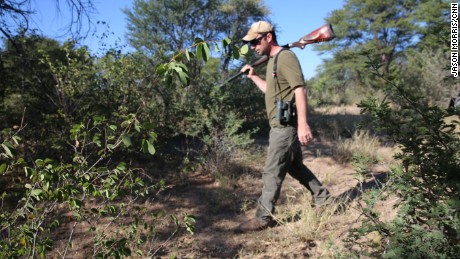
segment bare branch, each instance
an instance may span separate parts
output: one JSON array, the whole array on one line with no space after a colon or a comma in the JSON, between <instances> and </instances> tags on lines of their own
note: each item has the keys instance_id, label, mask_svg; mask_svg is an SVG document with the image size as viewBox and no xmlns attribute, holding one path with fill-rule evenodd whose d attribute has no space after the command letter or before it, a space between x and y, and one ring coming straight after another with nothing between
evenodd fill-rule
<instances>
[{"instance_id":1,"label":"bare branch","mask_svg":"<svg viewBox=\"0 0 460 259\"><path fill-rule=\"evenodd\" d=\"M69 23L63 25L64 33L59 37L68 36L77 40L87 37L93 26L91 15L95 13L94 0L55 0L57 13L61 15L70 15ZM13 42L15 34L28 32L29 27L29 22L33 19L37 12L37 11L31 9L32 3L33 0L4 0L0 2L0 35L4 36L8 42Z\"/></svg>"}]
</instances>

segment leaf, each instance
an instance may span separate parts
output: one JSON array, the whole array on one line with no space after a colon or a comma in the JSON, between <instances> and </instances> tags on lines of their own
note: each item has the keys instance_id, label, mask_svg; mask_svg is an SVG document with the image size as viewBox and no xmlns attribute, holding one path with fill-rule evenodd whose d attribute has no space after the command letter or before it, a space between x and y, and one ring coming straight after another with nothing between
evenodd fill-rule
<instances>
[{"instance_id":1,"label":"leaf","mask_svg":"<svg viewBox=\"0 0 460 259\"><path fill-rule=\"evenodd\" d=\"M147 152L148 148L148 144L147 144L145 139L144 138L141 142L141 151L145 153Z\"/></svg>"},{"instance_id":2,"label":"leaf","mask_svg":"<svg viewBox=\"0 0 460 259\"><path fill-rule=\"evenodd\" d=\"M4 163L0 165L0 174L4 173L7 169L7 165L8 164Z\"/></svg>"},{"instance_id":3,"label":"leaf","mask_svg":"<svg viewBox=\"0 0 460 259\"><path fill-rule=\"evenodd\" d=\"M186 86L189 85L189 78L188 74L187 74L182 71L178 71L177 73L182 84Z\"/></svg>"},{"instance_id":4,"label":"leaf","mask_svg":"<svg viewBox=\"0 0 460 259\"><path fill-rule=\"evenodd\" d=\"M101 147L100 134L95 134L93 137L92 141L95 145L96 144L97 147Z\"/></svg>"},{"instance_id":5,"label":"leaf","mask_svg":"<svg viewBox=\"0 0 460 259\"><path fill-rule=\"evenodd\" d=\"M126 163L124 162L120 162L117 166L116 168L121 171L125 171L126 169Z\"/></svg>"},{"instance_id":6,"label":"leaf","mask_svg":"<svg viewBox=\"0 0 460 259\"><path fill-rule=\"evenodd\" d=\"M232 57L237 60L237 58L238 60L240 56L239 49L235 46L233 46Z\"/></svg>"},{"instance_id":7,"label":"leaf","mask_svg":"<svg viewBox=\"0 0 460 259\"><path fill-rule=\"evenodd\" d=\"M18 145L20 140L22 139L18 136L13 136L12 138L16 145Z\"/></svg>"},{"instance_id":8,"label":"leaf","mask_svg":"<svg viewBox=\"0 0 460 259\"><path fill-rule=\"evenodd\" d=\"M197 45L203 42L204 41L200 38L195 38L194 43L195 44Z\"/></svg>"},{"instance_id":9,"label":"leaf","mask_svg":"<svg viewBox=\"0 0 460 259\"><path fill-rule=\"evenodd\" d=\"M105 121L105 117L103 116L95 115L93 118L94 122L93 123L94 126L100 125L101 123ZM77 126L76 124L75 126Z\"/></svg>"},{"instance_id":10,"label":"leaf","mask_svg":"<svg viewBox=\"0 0 460 259\"><path fill-rule=\"evenodd\" d=\"M210 44L206 43L201 44L203 45L204 54L202 58L203 58L204 61L208 61L210 57L210 50L209 45Z\"/></svg>"},{"instance_id":11,"label":"leaf","mask_svg":"<svg viewBox=\"0 0 460 259\"><path fill-rule=\"evenodd\" d=\"M177 65L177 62L171 61L168 65L168 70L172 70L176 69Z\"/></svg>"},{"instance_id":12,"label":"leaf","mask_svg":"<svg viewBox=\"0 0 460 259\"><path fill-rule=\"evenodd\" d=\"M82 201L77 199L74 199L70 200L70 206L75 209L77 209L81 207L83 203L82 202Z\"/></svg>"},{"instance_id":13,"label":"leaf","mask_svg":"<svg viewBox=\"0 0 460 259\"><path fill-rule=\"evenodd\" d=\"M173 221L174 222L176 226L180 226L180 222L179 221L175 215L172 215L170 216Z\"/></svg>"},{"instance_id":14,"label":"leaf","mask_svg":"<svg viewBox=\"0 0 460 259\"><path fill-rule=\"evenodd\" d=\"M8 157L12 158L13 156L13 155L10 149L7 145L3 144L1 144L1 145L5 151L5 152L7 156Z\"/></svg>"},{"instance_id":15,"label":"leaf","mask_svg":"<svg viewBox=\"0 0 460 259\"><path fill-rule=\"evenodd\" d=\"M140 125L136 123L134 126L134 129L138 132L142 131L141 130Z\"/></svg>"},{"instance_id":16,"label":"leaf","mask_svg":"<svg viewBox=\"0 0 460 259\"><path fill-rule=\"evenodd\" d=\"M166 73L167 69L167 64L161 64L157 66L156 71L158 74L163 75Z\"/></svg>"},{"instance_id":17,"label":"leaf","mask_svg":"<svg viewBox=\"0 0 460 259\"><path fill-rule=\"evenodd\" d=\"M249 48L247 44L246 44L242 46L240 50L240 52L242 55L246 55L249 51Z\"/></svg>"},{"instance_id":18,"label":"leaf","mask_svg":"<svg viewBox=\"0 0 460 259\"><path fill-rule=\"evenodd\" d=\"M147 141L148 147L148 152L152 155L154 155L156 151L153 145L150 141Z\"/></svg>"},{"instance_id":19,"label":"leaf","mask_svg":"<svg viewBox=\"0 0 460 259\"><path fill-rule=\"evenodd\" d=\"M24 167L24 170L26 177L30 177L28 176L32 177L32 176L35 171L35 170L29 167Z\"/></svg>"},{"instance_id":20,"label":"leaf","mask_svg":"<svg viewBox=\"0 0 460 259\"><path fill-rule=\"evenodd\" d=\"M199 45L198 45L196 49L196 53L197 59L202 59L203 53L203 45L201 44Z\"/></svg>"},{"instance_id":21,"label":"leaf","mask_svg":"<svg viewBox=\"0 0 460 259\"><path fill-rule=\"evenodd\" d=\"M124 134L122 137L122 140L125 146L128 147L132 146L132 143L131 138L128 134Z\"/></svg>"},{"instance_id":22,"label":"leaf","mask_svg":"<svg viewBox=\"0 0 460 259\"><path fill-rule=\"evenodd\" d=\"M157 136L158 137L156 133L152 131L148 133L152 141L152 142L157 140Z\"/></svg>"},{"instance_id":23,"label":"leaf","mask_svg":"<svg viewBox=\"0 0 460 259\"><path fill-rule=\"evenodd\" d=\"M185 49L185 54L188 61L190 61L191 57L190 59L190 53L188 49Z\"/></svg>"},{"instance_id":24,"label":"leaf","mask_svg":"<svg viewBox=\"0 0 460 259\"><path fill-rule=\"evenodd\" d=\"M33 189L30 194L30 195L38 200L40 200L40 196L39 198L40 194L44 191L41 189Z\"/></svg>"},{"instance_id":25,"label":"leaf","mask_svg":"<svg viewBox=\"0 0 460 259\"><path fill-rule=\"evenodd\" d=\"M230 45L231 41L232 40L227 37L223 39L222 42L223 49L226 49L227 46Z\"/></svg>"},{"instance_id":26,"label":"leaf","mask_svg":"<svg viewBox=\"0 0 460 259\"><path fill-rule=\"evenodd\" d=\"M186 65L182 63L177 63L176 66L176 68L178 68L185 72L188 72L188 69Z\"/></svg>"},{"instance_id":27,"label":"leaf","mask_svg":"<svg viewBox=\"0 0 460 259\"><path fill-rule=\"evenodd\" d=\"M71 133L71 137L74 138L76 134L80 132L84 127L82 124L74 124L70 130Z\"/></svg>"},{"instance_id":28,"label":"leaf","mask_svg":"<svg viewBox=\"0 0 460 259\"><path fill-rule=\"evenodd\" d=\"M174 63L174 67L172 67L176 73L179 78L179 79L183 85L188 85L190 81L187 72L188 70L185 64L179 63Z\"/></svg>"}]
</instances>

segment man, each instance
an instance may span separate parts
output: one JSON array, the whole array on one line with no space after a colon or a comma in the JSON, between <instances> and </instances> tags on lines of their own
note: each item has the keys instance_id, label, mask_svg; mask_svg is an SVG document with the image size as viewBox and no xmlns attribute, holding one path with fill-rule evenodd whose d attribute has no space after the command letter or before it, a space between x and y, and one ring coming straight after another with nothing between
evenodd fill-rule
<instances>
[{"instance_id":1,"label":"man","mask_svg":"<svg viewBox=\"0 0 460 259\"><path fill-rule=\"evenodd\" d=\"M272 25L264 21L260 21L253 24L242 41L249 44L251 49L261 55L269 56L265 80L258 76L250 65L245 65L240 71L247 73L247 78L250 78L265 95L265 101L269 122L271 127L269 139L269 147L263 175L263 186L262 193L259 199L255 218L243 223L239 227L239 231L244 232L260 230L274 225L273 214L275 210L275 203L279 197L282 183L287 173L297 180L311 192L314 205L323 205L330 195L328 190L324 187L315 176L303 163L301 145L307 145L313 138L307 119L307 98L303 75L299 62L294 53L278 45L275 31ZM277 106L285 108L281 113ZM294 111L289 114L289 110Z\"/></svg>"}]
</instances>

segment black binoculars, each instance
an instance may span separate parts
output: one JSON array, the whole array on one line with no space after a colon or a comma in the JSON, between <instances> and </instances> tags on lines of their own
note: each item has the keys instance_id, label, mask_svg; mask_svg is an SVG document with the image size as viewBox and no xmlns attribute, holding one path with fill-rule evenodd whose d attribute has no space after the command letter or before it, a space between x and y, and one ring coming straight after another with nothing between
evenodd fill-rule
<instances>
[{"instance_id":1,"label":"black binoculars","mask_svg":"<svg viewBox=\"0 0 460 259\"><path fill-rule=\"evenodd\" d=\"M282 124L288 124L295 115L295 109L294 104L290 101L284 101L280 99L275 100L276 106L276 120L280 122Z\"/></svg>"}]
</instances>

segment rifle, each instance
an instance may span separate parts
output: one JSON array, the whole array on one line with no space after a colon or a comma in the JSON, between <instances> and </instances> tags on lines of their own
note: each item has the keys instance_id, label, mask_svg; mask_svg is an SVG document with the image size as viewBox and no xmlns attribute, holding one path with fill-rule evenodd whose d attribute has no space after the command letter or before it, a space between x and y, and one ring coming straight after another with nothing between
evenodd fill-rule
<instances>
[{"instance_id":1,"label":"rifle","mask_svg":"<svg viewBox=\"0 0 460 259\"><path fill-rule=\"evenodd\" d=\"M308 44L329 41L335 38L335 34L331 24L326 24L300 38L298 41L287 44L281 47L289 49L293 47L298 47L302 49ZM256 67L268 61L269 57L264 55L258 60L251 65L252 67ZM223 83L219 86L222 86L227 83L235 79L245 72L240 72L229 78Z\"/></svg>"}]
</instances>

